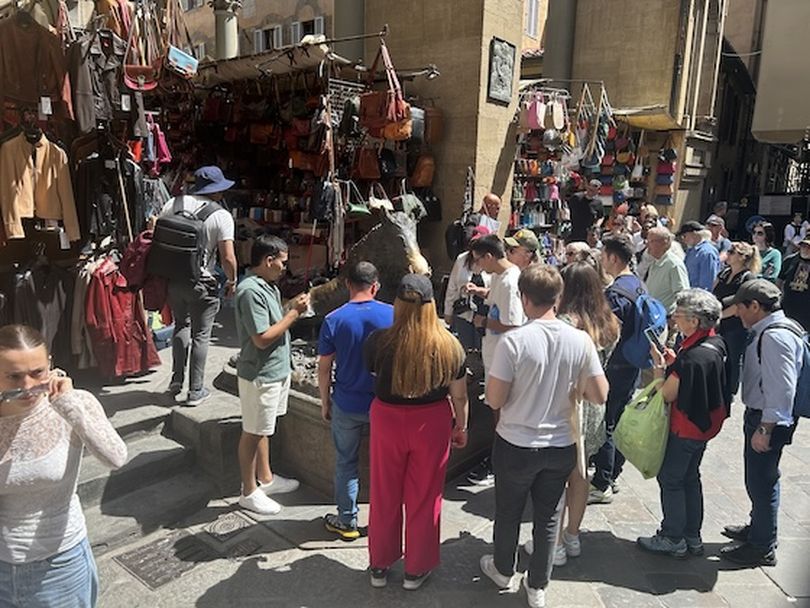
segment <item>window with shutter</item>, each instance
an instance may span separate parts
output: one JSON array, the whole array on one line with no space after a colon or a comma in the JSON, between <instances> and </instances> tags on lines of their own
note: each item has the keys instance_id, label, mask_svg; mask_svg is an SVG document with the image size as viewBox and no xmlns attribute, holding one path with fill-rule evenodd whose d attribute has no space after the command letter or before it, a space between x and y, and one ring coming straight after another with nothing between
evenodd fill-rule
<instances>
[{"instance_id":1,"label":"window with shutter","mask_svg":"<svg viewBox=\"0 0 810 608\"><path fill-rule=\"evenodd\" d=\"M272 35L271 39L272 41L272 45L274 49L280 49L283 45L283 28L280 26L274 26L271 30Z\"/></svg>"},{"instance_id":2,"label":"window with shutter","mask_svg":"<svg viewBox=\"0 0 810 608\"><path fill-rule=\"evenodd\" d=\"M530 37L537 38L538 32L539 3L539 0L527 0L527 20L524 32Z\"/></svg>"},{"instance_id":3,"label":"window with shutter","mask_svg":"<svg viewBox=\"0 0 810 608\"><path fill-rule=\"evenodd\" d=\"M317 35L325 34L325 22L324 17L316 17L314 21L314 34Z\"/></svg>"},{"instance_id":4,"label":"window with shutter","mask_svg":"<svg viewBox=\"0 0 810 608\"><path fill-rule=\"evenodd\" d=\"M258 29L254 31L253 35L254 49L254 53L260 53L264 51L264 34L263 30Z\"/></svg>"},{"instance_id":5,"label":"window with shutter","mask_svg":"<svg viewBox=\"0 0 810 608\"><path fill-rule=\"evenodd\" d=\"M290 29L291 44L298 44L301 40L302 36L301 29L301 22L295 22L291 24Z\"/></svg>"},{"instance_id":6,"label":"window with shutter","mask_svg":"<svg viewBox=\"0 0 810 608\"><path fill-rule=\"evenodd\" d=\"M196 57L199 61L200 60L204 59L206 51L206 47L205 43L201 43L196 46L195 59Z\"/></svg>"}]
</instances>

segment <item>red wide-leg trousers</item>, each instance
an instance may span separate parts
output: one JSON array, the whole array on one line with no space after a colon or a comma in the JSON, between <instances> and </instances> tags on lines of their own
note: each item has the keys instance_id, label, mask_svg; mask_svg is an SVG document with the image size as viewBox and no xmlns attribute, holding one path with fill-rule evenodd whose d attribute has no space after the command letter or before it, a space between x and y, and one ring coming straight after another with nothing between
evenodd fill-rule
<instances>
[{"instance_id":1,"label":"red wide-leg trousers","mask_svg":"<svg viewBox=\"0 0 810 608\"><path fill-rule=\"evenodd\" d=\"M447 464L449 456L452 425L451 407L447 399L422 406L403 406L391 405L376 399L372 402L370 416L370 457L371 463L369 539L370 564L372 568L388 568L403 556L403 510L404 506L405 571L410 574L422 574L437 567L439 559L441 505Z\"/></svg>"}]
</instances>

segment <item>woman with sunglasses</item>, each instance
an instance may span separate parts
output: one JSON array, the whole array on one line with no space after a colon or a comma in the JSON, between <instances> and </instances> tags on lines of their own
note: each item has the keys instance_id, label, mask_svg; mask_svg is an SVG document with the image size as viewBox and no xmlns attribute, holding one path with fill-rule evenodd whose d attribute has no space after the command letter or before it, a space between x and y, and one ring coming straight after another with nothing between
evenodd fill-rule
<instances>
[{"instance_id":1,"label":"woman with sunglasses","mask_svg":"<svg viewBox=\"0 0 810 608\"><path fill-rule=\"evenodd\" d=\"M726 298L735 294L744 282L757 278L760 271L761 263L758 248L750 244L742 242L733 242L729 251L725 268L720 272L714 286L713 293L721 303ZM727 347L726 376L726 403L730 404L739 387L742 356L746 346L747 331L736 314L736 306L730 306L722 311L718 332L726 341Z\"/></svg>"},{"instance_id":2,"label":"woman with sunglasses","mask_svg":"<svg viewBox=\"0 0 810 608\"><path fill-rule=\"evenodd\" d=\"M776 233L773 225L769 222L760 222L755 227L752 234L754 243L759 251L761 262L761 271L758 278L764 278L772 282L776 282L781 270L782 260L782 254L775 246Z\"/></svg>"},{"instance_id":3,"label":"woman with sunglasses","mask_svg":"<svg viewBox=\"0 0 810 608\"><path fill-rule=\"evenodd\" d=\"M83 449L87 450L109 468L118 468L127 461L126 445L109 422L99 401L88 392L74 390L71 379L59 370L52 370L45 340L38 331L24 325L8 325L0 329L0 606L15 608L34 606L44 608L91 608L96 605L98 583L96 567L88 541L84 517L76 489Z\"/></svg>"}]
</instances>

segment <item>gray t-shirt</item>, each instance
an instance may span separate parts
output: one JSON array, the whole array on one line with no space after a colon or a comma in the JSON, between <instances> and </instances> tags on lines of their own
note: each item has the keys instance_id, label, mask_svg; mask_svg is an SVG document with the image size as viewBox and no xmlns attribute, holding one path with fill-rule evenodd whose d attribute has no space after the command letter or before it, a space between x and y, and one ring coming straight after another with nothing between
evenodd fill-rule
<instances>
[{"instance_id":1,"label":"gray t-shirt","mask_svg":"<svg viewBox=\"0 0 810 608\"><path fill-rule=\"evenodd\" d=\"M216 255L218 244L222 241L234 240L235 229L233 217L227 210L221 209L210 215L204 222L207 239L206 253L203 268L204 274L212 276L215 268L217 256ZM193 214L198 212L203 206L214 201L209 198L202 196L184 195L178 198L183 202L181 209ZM176 198L172 198L164 206L161 213L162 217L175 213L174 206Z\"/></svg>"},{"instance_id":2,"label":"gray t-shirt","mask_svg":"<svg viewBox=\"0 0 810 608\"><path fill-rule=\"evenodd\" d=\"M501 411L496 431L501 438L516 446L530 448L565 447L575 443L573 420L576 411L574 396L589 378L604 375L595 345L586 333L560 320L534 320L503 335L497 344L489 376L512 384L509 395Z\"/></svg>"}]
</instances>

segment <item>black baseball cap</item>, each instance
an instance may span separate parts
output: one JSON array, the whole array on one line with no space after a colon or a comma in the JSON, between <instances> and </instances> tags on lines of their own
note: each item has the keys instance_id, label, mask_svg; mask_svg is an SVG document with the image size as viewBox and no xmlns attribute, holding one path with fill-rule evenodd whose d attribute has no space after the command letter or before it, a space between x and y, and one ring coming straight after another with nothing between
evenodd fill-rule
<instances>
[{"instance_id":1,"label":"black baseball cap","mask_svg":"<svg viewBox=\"0 0 810 608\"><path fill-rule=\"evenodd\" d=\"M700 222L696 221L689 221L682 224L678 232L677 231L677 236L682 236L687 233L694 232L699 232L705 230L705 228Z\"/></svg>"},{"instance_id":2,"label":"black baseball cap","mask_svg":"<svg viewBox=\"0 0 810 608\"><path fill-rule=\"evenodd\" d=\"M403 301L412 302L418 302L424 304L432 302L434 295L432 283L427 276L418 274L407 274L401 280L397 292L397 297ZM418 299L413 298L415 293Z\"/></svg>"}]
</instances>

